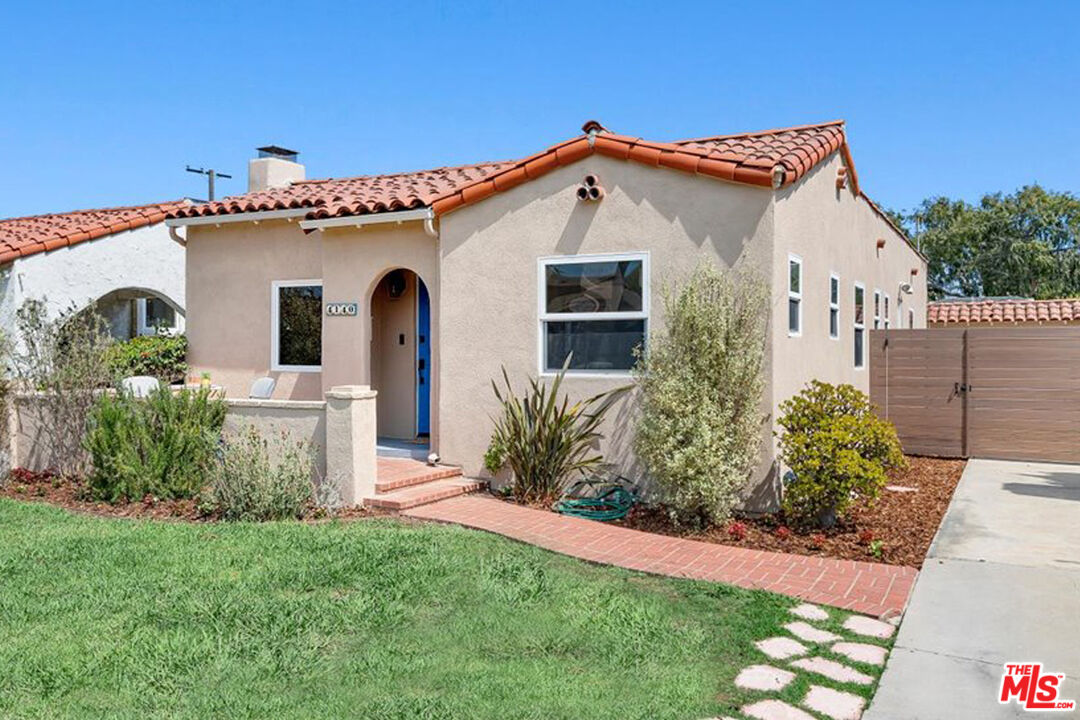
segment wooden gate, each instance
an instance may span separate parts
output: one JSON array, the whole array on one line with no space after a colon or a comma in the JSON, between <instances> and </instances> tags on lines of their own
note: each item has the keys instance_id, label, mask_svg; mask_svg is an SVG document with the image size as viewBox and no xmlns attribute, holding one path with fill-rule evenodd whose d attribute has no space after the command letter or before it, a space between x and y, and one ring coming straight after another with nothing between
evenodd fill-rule
<instances>
[{"instance_id":1,"label":"wooden gate","mask_svg":"<svg viewBox=\"0 0 1080 720\"><path fill-rule=\"evenodd\" d=\"M941 456L1080 462L1080 326L1052 326L1044 327L941 329L871 331L870 336L871 398L883 416L895 423L906 453Z\"/></svg>"}]
</instances>

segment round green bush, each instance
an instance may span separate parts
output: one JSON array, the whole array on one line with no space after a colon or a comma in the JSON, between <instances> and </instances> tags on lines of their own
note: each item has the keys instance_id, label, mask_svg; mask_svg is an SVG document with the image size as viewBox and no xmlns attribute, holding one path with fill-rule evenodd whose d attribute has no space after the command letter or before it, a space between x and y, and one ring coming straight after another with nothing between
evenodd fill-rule
<instances>
[{"instance_id":1,"label":"round green bush","mask_svg":"<svg viewBox=\"0 0 1080 720\"><path fill-rule=\"evenodd\" d=\"M784 487L782 503L785 514L795 521L829 526L854 504L875 499L886 482L886 470L904 466L905 460L894 426L876 415L866 394L851 385L834 385L814 380L801 392L780 404L780 458L791 469L793 477Z\"/></svg>"}]
</instances>

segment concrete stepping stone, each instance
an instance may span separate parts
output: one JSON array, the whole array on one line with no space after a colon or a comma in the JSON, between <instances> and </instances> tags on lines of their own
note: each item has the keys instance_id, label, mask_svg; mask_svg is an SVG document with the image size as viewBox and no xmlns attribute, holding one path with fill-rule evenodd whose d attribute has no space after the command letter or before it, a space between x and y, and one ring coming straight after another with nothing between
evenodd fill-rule
<instances>
[{"instance_id":1,"label":"concrete stepping stone","mask_svg":"<svg viewBox=\"0 0 1080 720\"><path fill-rule=\"evenodd\" d=\"M865 685L870 685L874 682L872 677L840 663L821 657L804 658L791 663L791 666L803 670L820 675L838 682Z\"/></svg>"},{"instance_id":2,"label":"concrete stepping stone","mask_svg":"<svg viewBox=\"0 0 1080 720\"><path fill-rule=\"evenodd\" d=\"M784 625L784 629L791 633L800 639L807 642L818 643L825 643L838 641L843 639L834 633L816 628L802 621L789 623Z\"/></svg>"},{"instance_id":3,"label":"concrete stepping stone","mask_svg":"<svg viewBox=\"0 0 1080 720\"><path fill-rule=\"evenodd\" d=\"M773 637L755 643L756 647L771 658L775 659L782 660L807 654L808 650L805 646L793 639L788 637Z\"/></svg>"},{"instance_id":4,"label":"concrete stepping stone","mask_svg":"<svg viewBox=\"0 0 1080 720\"><path fill-rule=\"evenodd\" d=\"M819 686L811 686L802 703L804 706L835 720L860 720L865 701L860 697L850 693Z\"/></svg>"},{"instance_id":5,"label":"concrete stepping stone","mask_svg":"<svg viewBox=\"0 0 1080 720\"><path fill-rule=\"evenodd\" d=\"M829 617L828 613L820 607L808 603L804 603L790 609L790 612L806 620L821 621L826 621Z\"/></svg>"},{"instance_id":6,"label":"concrete stepping stone","mask_svg":"<svg viewBox=\"0 0 1080 720\"><path fill-rule=\"evenodd\" d=\"M812 716L805 712L780 700L769 699L760 701L741 708L742 713L757 720L816 720Z\"/></svg>"},{"instance_id":7,"label":"concrete stepping stone","mask_svg":"<svg viewBox=\"0 0 1080 720\"><path fill-rule=\"evenodd\" d=\"M743 669L735 679L736 686L743 689L766 691L780 691L793 681L795 677L794 673L767 665L754 665Z\"/></svg>"},{"instance_id":8,"label":"concrete stepping stone","mask_svg":"<svg viewBox=\"0 0 1080 720\"><path fill-rule=\"evenodd\" d=\"M864 616L856 615L852 615L844 622L843 627L852 632L860 635L882 639L890 638L896 629L892 624Z\"/></svg>"},{"instance_id":9,"label":"concrete stepping stone","mask_svg":"<svg viewBox=\"0 0 1080 720\"><path fill-rule=\"evenodd\" d=\"M887 653L886 649L878 646L863 643L841 642L833 645L831 649L832 651L849 659L858 662L878 666L884 666Z\"/></svg>"}]
</instances>

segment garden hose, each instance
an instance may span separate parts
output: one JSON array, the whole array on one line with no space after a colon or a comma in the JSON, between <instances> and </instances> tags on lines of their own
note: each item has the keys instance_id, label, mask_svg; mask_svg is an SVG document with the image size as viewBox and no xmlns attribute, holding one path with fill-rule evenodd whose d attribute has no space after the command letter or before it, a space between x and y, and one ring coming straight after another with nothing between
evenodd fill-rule
<instances>
[{"instance_id":1,"label":"garden hose","mask_svg":"<svg viewBox=\"0 0 1080 720\"><path fill-rule=\"evenodd\" d=\"M621 483L597 479L585 479L575 483L567 489L553 508L561 514L599 521L611 521L623 518L637 501L637 495ZM626 480L621 477L617 480Z\"/></svg>"}]
</instances>

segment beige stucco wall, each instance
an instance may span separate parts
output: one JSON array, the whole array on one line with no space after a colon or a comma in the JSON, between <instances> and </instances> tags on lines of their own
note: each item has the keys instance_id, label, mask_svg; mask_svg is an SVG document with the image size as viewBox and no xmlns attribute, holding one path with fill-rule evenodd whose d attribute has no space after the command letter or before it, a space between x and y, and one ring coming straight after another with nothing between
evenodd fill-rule
<instances>
[{"instance_id":1,"label":"beige stucco wall","mask_svg":"<svg viewBox=\"0 0 1080 720\"><path fill-rule=\"evenodd\" d=\"M925 327L927 296L927 264L904 239L863 200L849 189L836 190L835 180L842 163L838 152L803 179L776 195L776 240L774 246L772 343L776 353L773 378L774 400L777 405L799 391L811 379L851 384L869 393L869 349L865 350L866 364L861 370L854 367L854 282L865 284L866 343L873 325L873 304L875 288L890 296L891 328L908 327L907 309L915 308L916 327ZM800 255L803 262L802 336L793 337L788 334L788 254ZM839 339L829 338L829 277L834 272L839 275ZM914 292L897 305L898 288L901 282L911 283ZM885 239L885 247L878 251L877 239ZM898 322L901 310L904 315L902 325Z\"/></svg>"},{"instance_id":2,"label":"beige stucco wall","mask_svg":"<svg viewBox=\"0 0 1080 720\"><path fill-rule=\"evenodd\" d=\"M420 275L433 299L438 293L438 265L436 240L425 234L420 223L341 228L305 234L294 221L245 222L187 227L187 294L196 300L188 305L189 360L193 373L210 372L213 383L223 385L229 397L246 397L253 379L267 374L278 379L273 399L321 400L325 391L336 385L373 385L370 362L372 320L370 300L380 279L390 270L403 267ZM322 372L271 372L271 290L274 280L322 279L324 303L357 302L357 316L323 317ZM380 413L388 413L390 429L413 423L415 399L413 390L405 384L404 389L395 386L379 394ZM433 392L438 390L438 304L432 302ZM432 436L438 430L438 409L432 406ZM404 372L414 375L412 355Z\"/></svg>"},{"instance_id":3,"label":"beige stucco wall","mask_svg":"<svg viewBox=\"0 0 1080 720\"><path fill-rule=\"evenodd\" d=\"M319 279L322 275L322 245L319 238L305 235L294 222L273 221L260 223L231 223L220 226L191 226L187 228L187 276L189 360L193 373L209 372L214 383L223 386L229 397L247 397L251 384L256 378L267 375L277 378L274 399L321 399L322 383L321 373L271 372L271 282L278 280Z\"/></svg>"},{"instance_id":4,"label":"beige stucco wall","mask_svg":"<svg viewBox=\"0 0 1080 720\"><path fill-rule=\"evenodd\" d=\"M249 426L254 427L264 438L275 439L287 436L291 442L306 441L312 445L315 453L315 467L320 476L325 476L326 466L326 410L324 401L286 401L239 399L227 399L228 409L223 430L227 435L235 435ZM281 448L272 442L271 447Z\"/></svg>"},{"instance_id":5,"label":"beige stucco wall","mask_svg":"<svg viewBox=\"0 0 1080 720\"><path fill-rule=\"evenodd\" d=\"M660 289L665 282L680 282L703 260L727 267L735 265L764 268L772 257L772 194L767 190L592 155L582 161L443 217L440 230L441 280L439 335L441 386L438 402L442 420L438 448L445 461L462 465L468 474L480 473L497 405L490 385L504 364L518 389L539 368L538 259L547 256L648 251L650 264L651 330L664 326ZM633 401L624 401L609 414L602 448L607 459L634 478L642 474L632 455ZM581 397L626 384L630 378L569 377L564 386L574 397ZM600 203L580 203L574 190L588 172L598 174L607 196Z\"/></svg>"}]
</instances>

